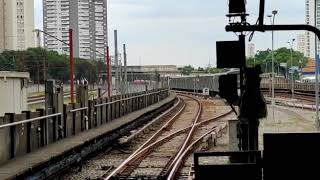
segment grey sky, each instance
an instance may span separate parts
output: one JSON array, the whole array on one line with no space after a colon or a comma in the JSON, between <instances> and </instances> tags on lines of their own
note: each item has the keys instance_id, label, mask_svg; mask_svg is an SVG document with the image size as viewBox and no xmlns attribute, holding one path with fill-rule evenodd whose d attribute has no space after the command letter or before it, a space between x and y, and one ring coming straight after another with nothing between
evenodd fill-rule
<instances>
[{"instance_id":1,"label":"grey sky","mask_svg":"<svg viewBox=\"0 0 320 180\"><path fill-rule=\"evenodd\" d=\"M113 30L118 28L119 34L119 44L126 43L128 50L128 60L130 65L139 64L172 64L183 65L190 64L196 66L203 66L207 65L210 59L211 63L215 62L215 45L216 41L225 40L235 40L237 37L232 33L227 33L224 29L229 20L225 16L228 9L227 4L227 0L109 0L109 44L111 47L111 52L113 52ZM266 9L267 14L276 8L279 12L276 18L276 24L305 23L305 0L267 0ZM256 33L253 40L258 50L263 49L271 48L271 33ZM277 32L275 35L275 47L287 46L286 42L291 39L296 37L297 32ZM249 21L252 25L256 21L258 12L258 4L259 0L247 0L247 9L250 14ZM36 26L42 28L42 9L41 0L35 0L36 13L35 11ZM266 23L270 23L270 19L266 18Z\"/></svg>"}]
</instances>

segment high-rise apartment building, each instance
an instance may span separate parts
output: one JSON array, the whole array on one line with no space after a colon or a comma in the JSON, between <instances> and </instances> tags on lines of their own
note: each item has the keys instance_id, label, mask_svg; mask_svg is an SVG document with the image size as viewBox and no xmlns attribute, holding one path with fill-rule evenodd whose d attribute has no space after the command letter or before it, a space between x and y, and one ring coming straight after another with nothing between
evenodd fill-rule
<instances>
[{"instance_id":1,"label":"high-rise apartment building","mask_svg":"<svg viewBox=\"0 0 320 180\"><path fill-rule=\"evenodd\" d=\"M22 50L26 49L30 47L35 47L35 38L33 30L34 30L34 0L0 0L0 51L7 50Z\"/></svg>"},{"instance_id":2,"label":"high-rise apartment building","mask_svg":"<svg viewBox=\"0 0 320 180\"><path fill-rule=\"evenodd\" d=\"M297 51L298 51L304 54L306 53L306 45L305 38L305 34L298 34L297 37Z\"/></svg>"},{"instance_id":3,"label":"high-rise apartment building","mask_svg":"<svg viewBox=\"0 0 320 180\"><path fill-rule=\"evenodd\" d=\"M248 43L247 48L247 57L252 58L255 56L256 52L255 48L255 44L253 43Z\"/></svg>"},{"instance_id":4,"label":"high-rise apartment building","mask_svg":"<svg viewBox=\"0 0 320 180\"><path fill-rule=\"evenodd\" d=\"M320 0L306 0L306 24L310 25L315 26L318 28L320 28ZM312 58L316 57L315 56L315 37L314 33L310 32L306 32L306 52L305 56ZM319 54L320 45L318 40L317 43L317 51ZM317 8L317 12L315 17L315 15L315 8ZM316 17L317 22L315 25L315 18Z\"/></svg>"},{"instance_id":5,"label":"high-rise apartment building","mask_svg":"<svg viewBox=\"0 0 320 180\"><path fill-rule=\"evenodd\" d=\"M44 44L47 49L58 51L60 53L68 53L69 51L68 45L69 41L69 28L73 28L74 57L78 57L86 59L104 59L107 45L107 0L43 0L43 10L44 14L43 21L44 31L49 34L67 43L66 44L57 40L54 38L44 34Z\"/></svg>"}]
</instances>

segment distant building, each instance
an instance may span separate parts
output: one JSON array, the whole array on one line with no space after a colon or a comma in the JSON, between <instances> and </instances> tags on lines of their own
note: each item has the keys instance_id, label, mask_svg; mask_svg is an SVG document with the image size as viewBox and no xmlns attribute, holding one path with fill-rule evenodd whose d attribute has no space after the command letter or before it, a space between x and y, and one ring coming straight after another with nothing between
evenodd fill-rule
<instances>
[{"instance_id":1,"label":"distant building","mask_svg":"<svg viewBox=\"0 0 320 180\"><path fill-rule=\"evenodd\" d=\"M249 43L247 46L247 57L252 58L255 56L256 52L255 48L255 44L253 43Z\"/></svg>"},{"instance_id":2,"label":"distant building","mask_svg":"<svg viewBox=\"0 0 320 180\"><path fill-rule=\"evenodd\" d=\"M306 14L305 12L306 18L306 24L310 25L315 26L315 7L317 7L317 11L320 11L320 0L306 0ZM305 55L306 57L315 58L315 36L313 32L306 31L306 53ZM317 24L316 26L319 30L320 26L320 15L318 12L316 18L316 19L318 23ZM319 54L320 45L318 40L317 47L317 51ZM315 4L315 1L317 3Z\"/></svg>"},{"instance_id":3,"label":"distant building","mask_svg":"<svg viewBox=\"0 0 320 180\"><path fill-rule=\"evenodd\" d=\"M27 86L30 76L28 72L24 72L0 71L0 98L2 103L0 103L0 116L2 116L6 113L20 113L27 110Z\"/></svg>"},{"instance_id":4,"label":"distant building","mask_svg":"<svg viewBox=\"0 0 320 180\"><path fill-rule=\"evenodd\" d=\"M86 59L104 59L107 45L107 0L43 0L43 10L44 14L43 19L43 23L44 31L51 35L56 37L61 40L66 42L67 44L60 42L49 36L44 35L44 44L47 49L56 51L60 53L69 53L68 42L69 44L69 28L73 28L74 48L74 57L78 57Z\"/></svg>"},{"instance_id":5,"label":"distant building","mask_svg":"<svg viewBox=\"0 0 320 180\"><path fill-rule=\"evenodd\" d=\"M26 49L30 47L35 47L34 28L34 0L0 0L0 52L4 50L22 50Z\"/></svg>"},{"instance_id":6,"label":"distant building","mask_svg":"<svg viewBox=\"0 0 320 180\"><path fill-rule=\"evenodd\" d=\"M315 67L316 67L315 63L315 59L310 58L307 63L305 67L302 69L302 73L301 80L307 82L314 82L315 80Z\"/></svg>"},{"instance_id":7,"label":"distant building","mask_svg":"<svg viewBox=\"0 0 320 180\"><path fill-rule=\"evenodd\" d=\"M306 54L306 45L305 38L305 34L299 34L297 37L297 51L302 52L300 53Z\"/></svg>"}]
</instances>

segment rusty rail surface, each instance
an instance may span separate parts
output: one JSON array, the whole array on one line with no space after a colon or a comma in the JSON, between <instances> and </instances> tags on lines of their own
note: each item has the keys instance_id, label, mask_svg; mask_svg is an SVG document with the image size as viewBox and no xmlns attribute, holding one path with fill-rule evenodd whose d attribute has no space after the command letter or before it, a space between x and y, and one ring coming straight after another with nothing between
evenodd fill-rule
<instances>
[{"instance_id":1,"label":"rusty rail surface","mask_svg":"<svg viewBox=\"0 0 320 180\"><path fill-rule=\"evenodd\" d=\"M154 149L160 146L168 141L173 138L179 135L188 131L188 136L186 137L182 147L175 157L173 161L169 162L165 167L166 168L164 176L160 177L169 177L172 168L177 168L183 158L186 154L186 151L190 152L190 146L194 147L197 142L190 142L191 138L194 131L196 127L203 125L212 121L216 121L232 113L231 110L219 116L205 120L201 122L198 122L201 114L202 108L201 102L197 99L195 100L199 103L199 107L191 125L185 128L178 129L178 130L152 143L146 143L137 150L129 157L115 170L105 179L111 179L117 175L121 175L126 169L137 162L141 162L147 155L149 153ZM157 133L150 139L154 140L157 135L161 133ZM194 99L196 98L186 95L179 94L179 95L189 97ZM161 128L166 128L168 125L165 125ZM216 129L214 129L209 131L211 132ZM200 139L196 140L200 142ZM151 142L150 140L146 142ZM161 130L157 131L160 132Z\"/></svg>"},{"instance_id":2,"label":"rusty rail surface","mask_svg":"<svg viewBox=\"0 0 320 180\"><path fill-rule=\"evenodd\" d=\"M106 178L104 179L109 179L120 172L124 171L125 170L127 166L137 154L150 144L158 135L167 127L182 113L186 106L184 101L180 98L178 98L178 102L171 108L164 113L159 117L158 117L159 119L164 116L166 115L176 108L181 103L183 103L182 107L180 108L178 112L173 115L156 133L152 136L142 145L133 153L119 166Z\"/></svg>"}]
</instances>

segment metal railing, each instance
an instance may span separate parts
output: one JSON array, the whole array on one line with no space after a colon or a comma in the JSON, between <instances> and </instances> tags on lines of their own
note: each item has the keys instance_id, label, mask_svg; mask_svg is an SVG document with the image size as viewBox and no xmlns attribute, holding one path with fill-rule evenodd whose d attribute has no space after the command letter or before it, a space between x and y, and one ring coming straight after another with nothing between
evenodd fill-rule
<instances>
[{"instance_id":1,"label":"metal railing","mask_svg":"<svg viewBox=\"0 0 320 180\"><path fill-rule=\"evenodd\" d=\"M89 108L87 107L81 107L83 108L79 108L71 110L68 112L72 113L80 111L87 110Z\"/></svg>"},{"instance_id":2,"label":"metal railing","mask_svg":"<svg viewBox=\"0 0 320 180\"><path fill-rule=\"evenodd\" d=\"M107 105L109 105L123 101L124 101L137 98L142 97L143 97L154 94L158 94L162 92L168 91L168 89L164 90L161 90L156 92L148 93L140 95L134 96L127 98L122 99L110 102L103 103L101 104L97 104L93 106L95 107L99 107Z\"/></svg>"},{"instance_id":3,"label":"metal railing","mask_svg":"<svg viewBox=\"0 0 320 180\"><path fill-rule=\"evenodd\" d=\"M17 122L9 123L1 125L0 124L0 129L7 128L5 127L10 127L14 126L28 123L40 120L49 118L53 117L62 116L62 113L56 113L54 114L48 115L35 118L33 118Z\"/></svg>"}]
</instances>

